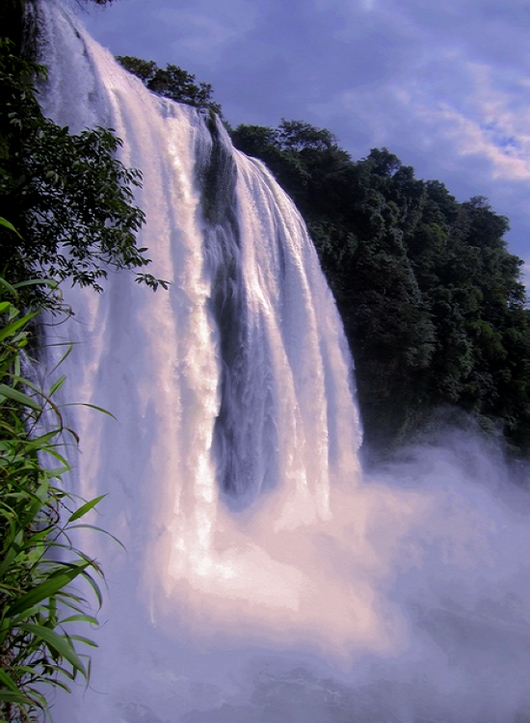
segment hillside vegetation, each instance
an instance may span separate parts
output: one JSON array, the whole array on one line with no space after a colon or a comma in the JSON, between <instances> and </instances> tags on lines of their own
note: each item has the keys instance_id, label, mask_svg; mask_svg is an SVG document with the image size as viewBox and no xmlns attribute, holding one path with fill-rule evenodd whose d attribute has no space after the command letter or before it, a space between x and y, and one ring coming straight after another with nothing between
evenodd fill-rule
<instances>
[{"instance_id":1,"label":"hillside vegetation","mask_svg":"<svg viewBox=\"0 0 530 723\"><path fill-rule=\"evenodd\" d=\"M530 442L530 318L520 272L523 261L508 252L504 235L509 228L507 219L495 213L485 198L479 196L459 204L441 182L415 179L414 171L386 149L373 149L366 158L354 162L330 132L299 121L284 121L276 128L240 125L231 133L235 146L265 162L296 203L306 221L340 311L355 362L359 398L368 446L381 450L394 446L425 422L435 408L450 405L473 415L485 430L501 432L513 450L528 452Z\"/></svg>"},{"instance_id":2,"label":"hillside vegetation","mask_svg":"<svg viewBox=\"0 0 530 723\"><path fill-rule=\"evenodd\" d=\"M504 438L511 453L527 453L530 448L530 313L526 306L526 292L521 280L522 260L508 252L504 236L508 229L508 219L495 213L485 197L478 196L460 204L440 181L416 179L413 167L406 166L387 149L372 149L367 157L356 162L339 145L331 132L300 121L284 121L276 128L240 124L235 130L227 126L236 148L265 162L294 201L304 217L320 257L322 267L336 299L355 362L359 401L365 430L366 448L378 456L406 441L427 424L440 409L462 410L486 432ZM155 92L209 111L221 109L211 100L211 86L203 83L196 85L194 76L171 64L164 71L153 63L128 56L117 59Z\"/></svg>"}]
</instances>

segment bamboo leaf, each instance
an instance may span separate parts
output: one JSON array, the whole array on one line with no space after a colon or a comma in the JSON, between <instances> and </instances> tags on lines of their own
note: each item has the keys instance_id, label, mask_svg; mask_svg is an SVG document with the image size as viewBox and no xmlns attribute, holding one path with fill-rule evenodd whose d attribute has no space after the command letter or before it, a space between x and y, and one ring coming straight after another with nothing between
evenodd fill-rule
<instances>
[{"instance_id":1,"label":"bamboo leaf","mask_svg":"<svg viewBox=\"0 0 530 723\"><path fill-rule=\"evenodd\" d=\"M0 286L4 287L14 298L18 297L18 295L15 286L11 285L7 280L1 277L0 278Z\"/></svg>"},{"instance_id":2,"label":"bamboo leaf","mask_svg":"<svg viewBox=\"0 0 530 723\"><path fill-rule=\"evenodd\" d=\"M19 688L10 676L4 670L0 668L0 683L4 685L12 691L16 693L20 694Z\"/></svg>"},{"instance_id":3,"label":"bamboo leaf","mask_svg":"<svg viewBox=\"0 0 530 723\"><path fill-rule=\"evenodd\" d=\"M64 375L63 375L51 386L47 396L51 396L57 391L61 388L66 380L66 376Z\"/></svg>"},{"instance_id":4,"label":"bamboo leaf","mask_svg":"<svg viewBox=\"0 0 530 723\"><path fill-rule=\"evenodd\" d=\"M71 639L82 643L90 647L98 648L99 646L97 643L90 639L80 635L70 635Z\"/></svg>"},{"instance_id":5,"label":"bamboo leaf","mask_svg":"<svg viewBox=\"0 0 530 723\"><path fill-rule=\"evenodd\" d=\"M75 652L68 638L62 637L49 628L32 623L25 623L20 626L21 630L25 631L44 641L51 649L55 650L57 654L64 658L77 670L86 678L86 671L81 661Z\"/></svg>"},{"instance_id":6,"label":"bamboo leaf","mask_svg":"<svg viewBox=\"0 0 530 723\"><path fill-rule=\"evenodd\" d=\"M61 408L72 406L82 406L88 408L93 409L108 416L109 416L117 421L117 418L109 411L104 408L98 406L90 403L69 403L61 405Z\"/></svg>"},{"instance_id":7,"label":"bamboo leaf","mask_svg":"<svg viewBox=\"0 0 530 723\"><path fill-rule=\"evenodd\" d=\"M47 286L51 289L56 289L59 285L57 281L53 279L42 277L44 278L31 279L18 282L12 286L16 289L24 288L32 286Z\"/></svg>"},{"instance_id":8,"label":"bamboo leaf","mask_svg":"<svg viewBox=\"0 0 530 723\"><path fill-rule=\"evenodd\" d=\"M20 234L12 224L4 218L0 216L0 225L5 227L12 231L21 239L23 238Z\"/></svg>"},{"instance_id":9,"label":"bamboo leaf","mask_svg":"<svg viewBox=\"0 0 530 723\"><path fill-rule=\"evenodd\" d=\"M68 529L70 530L81 529L90 529L99 533L103 534L108 537L118 544L125 552L127 549L123 543L116 537L111 533L103 529L93 525L85 524L80 524L78 525L74 525Z\"/></svg>"},{"instance_id":10,"label":"bamboo leaf","mask_svg":"<svg viewBox=\"0 0 530 723\"><path fill-rule=\"evenodd\" d=\"M5 384L0 384L0 393L4 398L8 398L20 403L37 411L41 411L42 409L41 405L39 404L33 399L22 392L18 390L8 386Z\"/></svg>"},{"instance_id":11,"label":"bamboo leaf","mask_svg":"<svg viewBox=\"0 0 530 723\"><path fill-rule=\"evenodd\" d=\"M8 703L17 703L21 705L27 705L32 703L32 700L20 693L16 693L13 691L4 690L0 689L0 701Z\"/></svg>"},{"instance_id":12,"label":"bamboo leaf","mask_svg":"<svg viewBox=\"0 0 530 723\"><path fill-rule=\"evenodd\" d=\"M2 341L13 335L22 327L26 325L36 314L32 313L24 316L8 324L0 330L0 341Z\"/></svg>"},{"instance_id":13,"label":"bamboo leaf","mask_svg":"<svg viewBox=\"0 0 530 723\"><path fill-rule=\"evenodd\" d=\"M72 522L82 517L89 511L95 507L99 502L108 495L104 494L84 504L69 517L68 522Z\"/></svg>"},{"instance_id":14,"label":"bamboo leaf","mask_svg":"<svg viewBox=\"0 0 530 723\"><path fill-rule=\"evenodd\" d=\"M89 615L81 614L73 615L60 621L61 625L73 622L85 622L95 626L99 626L99 621L94 617Z\"/></svg>"},{"instance_id":15,"label":"bamboo leaf","mask_svg":"<svg viewBox=\"0 0 530 723\"><path fill-rule=\"evenodd\" d=\"M38 603L55 594L67 585L87 568L90 563L82 563L84 564L74 566L67 571L52 575L49 579L35 587L16 601L13 605L9 607L6 613L6 617L15 617L28 610Z\"/></svg>"}]
</instances>

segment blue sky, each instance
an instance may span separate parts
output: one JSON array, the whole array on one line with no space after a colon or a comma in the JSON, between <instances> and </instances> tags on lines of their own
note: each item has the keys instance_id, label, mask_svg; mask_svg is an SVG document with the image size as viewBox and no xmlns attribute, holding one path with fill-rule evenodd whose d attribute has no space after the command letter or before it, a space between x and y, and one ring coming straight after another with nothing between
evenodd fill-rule
<instances>
[{"instance_id":1,"label":"blue sky","mask_svg":"<svg viewBox=\"0 0 530 723\"><path fill-rule=\"evenodd\" d=\"M276 126L282 118L299 119L330 129L355 160L366 155L372 147L385 146L406 164L414 166L417 177L439 179L461 202L474 195L487 195L495 211L510 217L512 229L508 237L510 250L525 260L530 276L530 1L522 0L151 0L117 0L109 9L91 8L82 17L92 35L115 54L127 54L177 64L213 85L215 98L221 105L230 124L247 123Z\"/></svg>"}]
</instances>

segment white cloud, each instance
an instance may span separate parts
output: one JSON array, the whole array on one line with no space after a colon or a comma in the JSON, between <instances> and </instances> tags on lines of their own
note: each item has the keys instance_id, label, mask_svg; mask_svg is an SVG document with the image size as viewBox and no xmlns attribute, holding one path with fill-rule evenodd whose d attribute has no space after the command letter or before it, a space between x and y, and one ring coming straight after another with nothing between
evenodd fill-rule
<instances>
[{"instance_id":1,"label":"white cloud","mask_svg":"<svg viewBox=\"0 0 530 723\"><path fill-rule=\"evenodd\" d=\"M444 136L453 140L455 153L460 156L477 155L489 160L491 178L512 181L530 181L530 137L527 120L530 116L530 98L526 98L524 102L498 87L495 81L493 69L485 65L470 62L461 64L459 73L453 68L454 86L451 92L442 92L439 86L431 89L425 84L413 84L413 93L408 93L407 104L411 112L418 116L418 122L425 125L434 136Z\"/></svg>"}]
</instances>

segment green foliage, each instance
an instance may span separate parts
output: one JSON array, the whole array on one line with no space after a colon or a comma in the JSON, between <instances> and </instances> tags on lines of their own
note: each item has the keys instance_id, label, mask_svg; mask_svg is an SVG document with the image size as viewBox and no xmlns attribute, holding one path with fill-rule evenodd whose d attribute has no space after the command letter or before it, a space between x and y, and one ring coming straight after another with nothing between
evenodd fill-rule
<instances>
[{"instance_id":1,"label":"green foliage","mask_svg":"<svg viewBox=\"0 0 530 723\"><path fill-rule=\"evenodd\" d=\"M175 101L211 111L222 117L221 106L212 100L212 85L201 82L197 85L194 75L173 64L168 64L164 69L159 67L154 61L147 61L131 56L117 56L117 59L124 68L141 79L148 88L157 94Z\"/></svg>"},{"instance_id":2,"label":"green foliage","mask_svg":"<svg viewBox=\"0 0 530 723\"><path fill-rule=\"evenodd\" d=\"M80 622L97 625L85 597L72 586L73 581L84 580L100 602L101 596L97 580L102 575L98 563L74 547L69 535L101 498L81 504L61 489L61 476L70 469L61 451L65 431L60 412L52 397L62 385L64 378L59 379L45 394L37 385L21 376L21 352L28 343L28 325L36 313L21 314L16 305L18 290L0 277L0 635L0 720L21 723L35 719L34 714L48 712L44 686L60 687L68 690L67 682L79 675L88 679L87 659L76 651L79 644L95 645L89 640L69 632L69 623ZM11 226L0 218L0 223L5 229Z\"/></svg>"},{"instance_id":3,"label":"green foliage","mask_svg":"<svg viewBox=\"0 0 530 723\"><path fill-rule=\"evenodd\" d=\"M35 79L46 74L44 68L15 54L11 41L0 40L0 215L8 216L23 236L15 241L7 230L0 228L0 267L15 281L32 277L50 277L101 290L100 280L106 277L109 267L136 269L146 266L149 262L144 249L136 246L136 235L144 221L144 213L134 205L133 189L140 185L140 172L126 168L115 158L120 142L109 129L98 128L73 135L43 116L38 105ZM136 278L156 288L160 281L149 274L139 273Z\"/></svg>"},{"instance_id":4,"label":"green foliage","mask_svg":"<svg viewBox=\"0 0 530 723\"><path fill-rule=\"evenodd\" d=\"M459 204L440 182L417 180L413 171L385 149L373 149L368 157L355 163L337 144L332 134L302 122L283 120L279 127L239 126L231 134L236 147L265 161L297 204L307 222L338 305L355 360L358 391L367 445L380 450L398 443L425 421L425 417L438 405L455 405L474 415L487 429L499 424L509 443L519 450L530 451L530 318L520 274L521 260L507 252L504 235L508 228L507 219L494 213L484 198L477 197Z\"/></svg>"}]
</instances>

